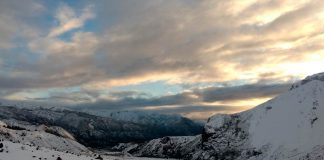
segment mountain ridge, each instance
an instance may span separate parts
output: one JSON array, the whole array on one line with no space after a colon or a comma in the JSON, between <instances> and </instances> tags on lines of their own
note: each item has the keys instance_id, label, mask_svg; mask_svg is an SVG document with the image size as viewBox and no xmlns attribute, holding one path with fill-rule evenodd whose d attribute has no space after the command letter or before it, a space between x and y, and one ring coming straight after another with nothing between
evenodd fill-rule
<instances>
[{"instance_id":1,"label":"mountain ridge","mask_svg":"<svg viewBox=\"0 0 324 160\"><path fill-rule=\"evenodd\" d=\"M75 138L81 143L90 147L109 147L121 142L143 142L152 139L169 135L191 135L198 134L202 131L202 126L188 119L182 117L175 123L169 123L165 126L153 125L149 125L132 122L127 122L115 119L93 115L87 113L68 110L54 110L42 108L37 109L35 108L31 109L11 107L12 106L2 106L0 109L0 119L15 119L21 121L25 121L34 124L43 124L51 126L59 126L67 130L74 135Z\"/></svg>"}]
</instances>

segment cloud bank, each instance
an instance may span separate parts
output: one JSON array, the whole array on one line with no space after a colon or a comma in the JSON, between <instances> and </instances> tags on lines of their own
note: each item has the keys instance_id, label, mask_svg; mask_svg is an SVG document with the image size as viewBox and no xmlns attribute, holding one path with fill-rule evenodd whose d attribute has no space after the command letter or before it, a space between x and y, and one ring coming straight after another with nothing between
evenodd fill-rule
<instances>
[{"instance_id":1,"label":"cloud bank","mask_svg":"<svg viewBox=\"0 0 324 160\"><path fill-rule=\"evenodd\" d=\"M291 82L310 74L323 71L324 66L323 37L324 3L319 0L309 0L295 1L291 0L239 1L230 0L208 1L162 1L158 0L122 1L115 0L72 3L52 3L30 0L26 3L6 0L0 2L0 90L0 95L3 99L15 101L50 102L55 101L61 105L76 105L83 107L92 105L93 108L105 108L120 109L170 106L187 107L188 111L194 111L193 106L203 106L208 104L271 97L283 92ZM157 96L149 96L158 92L153 90L148 93L138 87L161 81L167 86L178 86L182 88L175 93L161 93ZM130 88L123 92L119 97L113 93L119 92L120 87ZM173 108L174 112L184 111L184 107L178 110ZM224 112L226 107L220 107Z\"/></svg>"}]
</instances>

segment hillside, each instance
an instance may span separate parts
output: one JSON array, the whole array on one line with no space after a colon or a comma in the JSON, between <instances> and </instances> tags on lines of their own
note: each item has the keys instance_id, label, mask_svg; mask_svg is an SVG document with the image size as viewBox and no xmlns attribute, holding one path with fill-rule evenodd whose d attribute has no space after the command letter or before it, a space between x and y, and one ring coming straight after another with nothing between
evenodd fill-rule
<instances>
[{"instance_id":1,"label":"hillside","mask_svg":"<svg viewBox=\"0 0 324 160\"><path fill-rule=\"evenodd\" d=\"M103 148L115 145L122 142L142 142L156 138L167 136L176 136L195 135L201 133L203 127L199 124L192 121L186 118L176 116L175 118L162 118L168 121L157 121L153 126L152 119L146 119L146 123L137 121L134 122L123 119L119 119L115 117L103 117L75 111L65 110L56 110L41 108L35 108L31 109L25 108L19 108L8 106L0 106L0 120L12 120L21 121L36 125L40 125L42 124L50 126L58 126L63 128L69 132L75 137L77 141L89 147L99 148ZM159 119L165 116L161 115Z\"/></svg>"},{"instance_id":2,"label":"hillside","mask_svg":"<svg viewBox=\"0 0 324 160\"><path fill-rule=\"evenodd\" d=\"M62 152L47 148L41 148L28 145L24 145L19 143L15 143L8 141L0 141L0 160L56 160L60 158L63 160L91 160L100 159L98 154L85 155L83 154L76 154L72 153ZM126 156L120 157L105 155L101 155L99 156L105 160L160 160L158 159L148 158L128 157Z\"/></svg>"}]
</instances>

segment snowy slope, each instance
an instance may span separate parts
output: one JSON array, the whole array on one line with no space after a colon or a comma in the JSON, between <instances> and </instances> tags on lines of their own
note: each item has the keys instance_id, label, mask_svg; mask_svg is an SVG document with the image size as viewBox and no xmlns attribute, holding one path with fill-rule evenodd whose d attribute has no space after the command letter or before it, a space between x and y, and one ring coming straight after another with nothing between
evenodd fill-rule
<instances>
[{"instance_id":1,"label":"snowy slope","mask_svg":"<svg viewBox=\"0 0 324 160\"><path fill-rule=\"evenodd\" d=\"M226 115L223 114L210 117L205 126L198 145L186 146L180 150L176 149L184 145L178 141L184 138L179 137L174 137L168 145L163 145L162 139L154 140L138 148L135 154L144 155L148 153L157 157L178 157L179 155L186 159L207 159L231 160L235 159L252 160L287 160L295 160L299 159L316 160L324 159L324 73L320 73L309 77L293 85L291 90L281 95L252 109L239 113ZM194 144L193 138L189 139L186 143ZM160 152L164 149L172 150L167 152Z\"/></svg>"},{"instance_id":2,"label":"snowy slope","mask_svg":"<svg viewBox=\"0 0 324 160\"><path fill-rule=\"evenodd\" d=\"M241 113L236 114L238 120L237 129L247 132L246 133L245 143L241 145L239 151L250 148L259 152L258 159L298 159L312 155L317 154L316 150L321 150L324 146L324 78L323 74L318 74L316 75L307 77L305 80L295 84L292 90L252 109ZM210 118L209 122L205 125L205 133L210 134L215 134L228 122L233 121L233 115L217 115ZM237 135L243 135L240 130Z\"/></svg>"},{"instance_id":3,"label":"snowy slope","mask_svg":"<svg viewBox=\"0 0 324 160\"><path fill-rule=\"evenodd\" d=\"M63 160L93 160L97 158L99 156L96 154L88 155L74 154L63 152L61 152L45 148L37 148L32 146L9 142L10 141L2 141L4 142L0 142L4 145L1 152L1 146L0 149L0 160L56 160L59 156ZM110 156L101 155L101 157L105 160L157 160L159 159L147 158L125 157L120 157Z\"/></svg>"},{"instance_id":4,"label":"snowy slope","mask_svg":"<svg viewBox=\"0 0 324 160\"><path fill-rule=\"evenodd\" d=\"M75 141L73 136L63 129L59 127L48 127L44 125L37 126L18 123L11 120L6 123L0 120L0 138L5 140L17 143L26 144L34 146L43 147L53 149L60 151L67 151L78 154L86 154L91 153L86 147Z\"/></svg>"},{"instance_id":5,"label":"snowy slope","mask_svg":"<svg viewBox=\"0 0 324 160\"><path fill-rule=\"evenodd\" d=\"M118 153L119 152L114 153L108 152L104 150L101 151L95 150L90 151L89 149L77 142L73 136L68 132L62 128L56 126L36 125L32 125L27 122L10 119L11 120L4 120L0 121L0 160L55 160L59 157L65 160L93 160L97 158L100 153L101 158L102 157L107 160L154 160L151 158L139 158L133 157L128 154Z\"/></svg>"},{"instance_id":6,"label":"snowy slope","mask_svg":"<svg viewBox=\"0 0 324 160\"><path fill-rule=\"evenodd\" d=\"M15 143L7 141L3 141L4 146L4 150L0 153L0 160L32 160L41 159L56 160L58 156L59 157L60 157L64 160L87 160L94 159L87 156L81 155L83 156L78 156L74 154L65 153L45 148L38 148L34 146L24 145L19 143Z\"/></svg>"},{"instance_id":7,"label":"snowy slope","mask_svg":"<svg viewBox=\"0 0 324 160\"><path fill-rule=\"evenodd\" d=\"M316 80L313 80L292 91L282 95L250 111L253 116L251 117L249 130L251 137L251 145L257 148L261 148L267 145L271 145L268 151L269 155L276 155L277 152L284 152L284 156L293 156L299 154L308 152L317 146L324 146L324 82ZM273 109L266 109L271 107Z\"/></svg>"}]
</instances>

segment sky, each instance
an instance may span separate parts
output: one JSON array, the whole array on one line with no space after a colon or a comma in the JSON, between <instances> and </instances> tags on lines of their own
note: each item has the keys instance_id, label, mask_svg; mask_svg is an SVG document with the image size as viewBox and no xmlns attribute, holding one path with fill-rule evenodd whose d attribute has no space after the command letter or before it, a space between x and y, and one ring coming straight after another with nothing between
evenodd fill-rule
<instances>
[{"instance_id":1,"label":"sky","mask_svg":"<svg viewBox=\"0 0 324 160\"><path fill-rule=\"evenodd\" d=\"M70 107L82 110L103 111L115 111L126 110L149 111L171 114L178 114L195 119L204 119L216 113L230 113L243 111L268 100L288 90L291 84L309 75L324 71L324 1L320 0L216 0L206 0L202 1L188 0L171 1L167 0L88 0L72 1L30 0L0 0L0 99L3 104L13 104L21 106L43 106Z\"/></svg>"}]
</instances>

